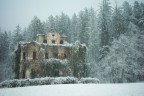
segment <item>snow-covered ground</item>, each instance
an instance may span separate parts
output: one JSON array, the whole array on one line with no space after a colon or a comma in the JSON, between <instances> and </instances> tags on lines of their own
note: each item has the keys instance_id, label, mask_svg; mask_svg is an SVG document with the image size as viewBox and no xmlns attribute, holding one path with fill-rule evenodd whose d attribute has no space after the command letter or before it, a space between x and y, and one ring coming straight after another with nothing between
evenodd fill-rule
<instances>
[{"instance_id":1,"label":"snow-covered ground","mask_svg":"<svg viewBox=\"0 0 144 96\"><path fill-rule=\"evenodd\" d=\"M70 84L56 85L52 85L34 86L26 87L8 88L0 89L0 96L144 96L144 83L128 83L126 84Z\"/></svg>"}]
</instances>

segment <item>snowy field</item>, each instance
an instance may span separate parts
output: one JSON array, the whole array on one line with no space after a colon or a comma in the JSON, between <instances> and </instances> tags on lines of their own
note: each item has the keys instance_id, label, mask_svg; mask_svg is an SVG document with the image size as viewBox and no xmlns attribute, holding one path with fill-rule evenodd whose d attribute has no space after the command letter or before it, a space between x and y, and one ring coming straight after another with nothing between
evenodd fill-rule
<instances>
[{"instance_id":1,"label":"snowy field","mask_svg":"<svg viewBox=\"0 0 144 96\"><path fill-rule=\"evenodd\" d=\"M144 83L129 83L125 84L74 84L56 85L48 85L36 86L24 87L12 88L8 88L0 89L0 96L144 96Z\"/></svg>"}]
</instances>

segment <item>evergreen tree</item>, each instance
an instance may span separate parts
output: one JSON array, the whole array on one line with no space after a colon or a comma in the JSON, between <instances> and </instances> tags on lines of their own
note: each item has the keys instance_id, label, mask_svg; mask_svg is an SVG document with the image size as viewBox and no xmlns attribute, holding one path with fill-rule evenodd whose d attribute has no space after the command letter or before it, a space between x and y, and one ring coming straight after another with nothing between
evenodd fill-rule
<instances>
[{"instance_id":1,"label":"evergreen tree","mask_svg":"<svg viewBox=\"0 0 144 96\"><path fill-rule=\"evenodd\" d=\"M134 82L143 80L144 73L143 69L144 69L143 61L144 63L144 55L141 49L144 43L142 42L144 38L140 31L138 27L132 23L130 23L128 27L128 30L129 32L125 34L120 36L118 40L116 39L112 42L112 46L110 47L110 51L106 57L101 60L99 65L101 70L99 70L99 74L103 76L101 77L100 75L100 78L106 79L103 81L116 82Z\"/></svg>"},{"instance_id":2,"label":"evergreen tree","mask_svg":"<svg viewBox=\"0 0 144 96\"><path fill-rule=\"evenodd\" d=\"M12 69L11 71L12 67L10 60L10 40L6 31L4 32L1 31L0 34L0 40L3 42L0 42L0 78L1 76L0 81L2 81L7 79L11 79L10 78L12 75Z\"/></svg>"},{"instance_id":3,"label":"evergreen tree","mask_svg":"<svg viewBox=\"0 0 144 96\"><path fill-rule=\"evenodd\" d=\"M111 21L111 8L109 0L103 0L102 5L100 9L99 20L99 26L101 34L101 47L108 45L110 45L110 35Z\"/></svg>"},{"instance_id":4,"label":"evergreen tree","mask_svg":"<svg viewBox=\"0 0 144 96\"><path fill-rule=\"evenodd\" d=\"M141 7L142 13L142 17L144 17L144 3L141 3Z\"/></svg>"},{"instance_id":5,"label":"evergreen tree","mask_svg":"<svg viewBox=\"0 0 144 96\"><path fill-rule=\"evenodd\" d=\"M44 32L44 26L40 20L40 18L39 20L37 16L34 16L28 28L28 33L29 31L28 35L29 33L29 39L30 41L35 40L36 40L36 35L39 34L43 34Z\"/></svg>"},{"instance_id":6,"label":"evergreen tree","mask_svg":"<svg viewBox=\"0 0 144 96\"><path fill-rule=\"evenodd\" d=\"M111 30L112 32L111 27L112 29L111 20L111 8L109 0L103 0L101 7L100 6L99 20L98 25L99 23L100 38L100 47L101 45L100 54L101 54L99 58L101 59L107 54L109 50L108 47L110 44L111 34L112 36Z\"/></svg>"},{"instance_id":7,"label":"evergreen tree","mask_svg":"<svg viewBox=\"0 0 144 96\"><path fill-rule=\"evenodd\" d=\"M134 2L133 13L134 17L137 19L141 18L142 12L140 5L138 1L136 1Z\"/></svg>"},{"instance_id":8,"label":"evergreen tree","mask_svg":"<svg viewBox=\"0 0 144 96\"><path fill-rule=\"evenodd\" d=\"M46 33L51 31L52 30L56 30L56 26L55 22L56 24L55 19L51 14L48 18L47 22L46 20L46 25L47 29Z\"/></svg>"},{"instance_id":9,"label":"evergreen tree","mask_svg":"<svg viewBox=\"0 0 144 96\"><path fill-rule=\"evenodd\" d=\"M78 18L76 14L74 13L71 20L71 42L76 42L74 41L78 40L78 31L79 33L78 28Z\"/></svg>"},{"instance_id":10,"label":"evergreen tree","mask_svg":"<svg viewBox=\"0 0 144 96\"><path fill-rule=\"evenodd\" d=\"M141 4L141 18L139 20L138 24L141 29L144 30L144 4L142 2Z\"/></svg>"},{"instance_id":11,"label":"evergreen tree","mask_svg":"<svg viewBox=\"0 0 144 96\"><path fill-rule=\"evenodd\" d=\"M122 13L122 12L121 8L119 8L116 6L114 10L114 12L112 18L113 18L112 21L113 28L113 32L112 36L117 39L118 39L120 35L125 33L127 29L127 24L125 19Z\"/></svg>"},{"instance_id":12,"label":"evergreen tree","mask_svg":"<svg viewBox=\"0 0 144 96\"><path fill-rule=\"evenodd\" d=\"M26 41L30 41L28 39L28 35L29 35L26 27L24 28L23 28L22 32L23 40Z\"/></svg>"},{"instance_id":13,"label":"evergreen tree","mask_svg":"<svg viewBox=\"0 0 144 96\"><path fill-rule=\"evenodd\" d=\"M2 39L2 31L0 27L0 53L2 53L2 41L1 43ZM2 54L0 54L0 63L2 60Z\"/></svg>"},{"instance_id":14,"label":"evergreen tree","mask_svg":"<svg viewBox=\"0 0 144 96\"><path fill-rule=\"evenodd\" d=\"M80 27L80 31L79 38L81 43L86 43L84 44L88 45L89 33L89 13L87 8L85 8L84 11L80 11L79 16Z\"/></svg>"},{"instance_id":15,"label":"evergreen tree","mask_svg":"<svg viewBox=\"0 0 144 96\"><path fill-rule=\"evenodd\" d=\"M125 20L127 24L127 27L130 21L130 16L132 16L132 8L130 4L126 1L123 3L122 9L123 7L123 13L122 14L125 19Z\"/></svg>"},{"instance_id":16,"label":"evergreen tree","mask_svg":"<svg viewBox=\"0 0 144 96\"><path fill-rule=\"evenodd\" d=\"M16 43L20 43L18 42L23 41L22 31L20 26L18 25L17 25L15 30L14 31L13 44L14 46L18 44Z\"/></svg>"},{"instance_id":17,"label":"evergreen tree","mask_svg":"<svg viewBox=\"0 0 144 96\"><path fill-rule=\"evenodd\" d=\"M55 18L55 31L58 32L59 32L60 28L60 16L56 15Z\"/></svg>"},{"instance_id":18,"label":"evergreen tree","mask_svg":"<svg viewBox=\"0 0 144 96\"><path fill-rule=\"evenodd\" d=\"M65 35L69 37L70 37L70 28L71 24L69 16L65 14L62 12L62 14L60 16L59 21L58 25L59 23L59 28L58 26L59 30L58 33L59 31L61 35ZM69 41L72 39L68 38L66 39Z\"/></svg>"}]
</instances>

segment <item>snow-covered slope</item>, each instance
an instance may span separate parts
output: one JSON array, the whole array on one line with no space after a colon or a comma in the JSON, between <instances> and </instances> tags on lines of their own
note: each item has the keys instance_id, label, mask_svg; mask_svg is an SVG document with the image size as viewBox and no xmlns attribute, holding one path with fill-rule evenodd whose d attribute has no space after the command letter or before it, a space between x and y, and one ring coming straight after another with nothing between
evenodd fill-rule
<instances>
[{"instance_id":1,"label":"snow-covered slope","mask_svg":"<svg viewBox=\"0 0 144 96\"><path fill-rule=\"evenodd\" d=\"M144 83L129 83L125 84L74 84L56 85L50 85L36 86L24 87L12 88L8 88L0 89L0 96L144 96Z\"/></svg>"}]
</instances>

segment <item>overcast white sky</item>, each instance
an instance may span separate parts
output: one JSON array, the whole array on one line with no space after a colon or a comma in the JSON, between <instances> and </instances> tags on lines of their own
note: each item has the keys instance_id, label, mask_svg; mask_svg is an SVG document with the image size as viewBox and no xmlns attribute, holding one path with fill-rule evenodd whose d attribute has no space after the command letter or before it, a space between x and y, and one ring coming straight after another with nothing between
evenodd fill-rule
<instances>
[{"instance_id":1,"label":"overcast white sky","mask_svg":"<svg viewBox=\"0 0 144 96\"><path fill-rule=\"evenodd\" d=\"M45 21L48 17L48 16L52 14L53 15L60 15L62 11L70 16L72 16L73 13L78 13L78 12L86 7L90 8L91 7L95 7L93 8L98 9L102 0L0 0L0 26L2 29L9 30L14 30L16 25L20 24L21 27L27 27L30 22L34 16L38 16L42 21ZM117 0L118 4L122 4L120 3L126 0ZM132 3L136 0L127 0L128 2ZM113 6L114 4L114 0L110 0ZM143 0L138 0L136 1L144 2Z\"/></svg>"}]
</instances>

